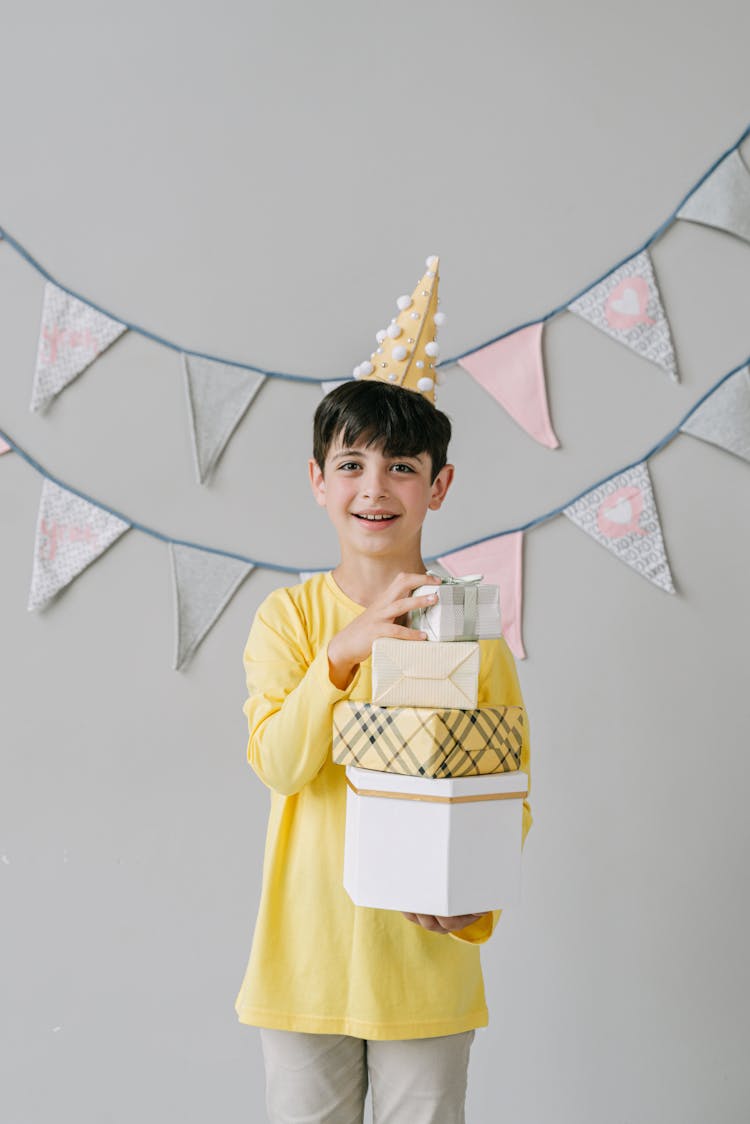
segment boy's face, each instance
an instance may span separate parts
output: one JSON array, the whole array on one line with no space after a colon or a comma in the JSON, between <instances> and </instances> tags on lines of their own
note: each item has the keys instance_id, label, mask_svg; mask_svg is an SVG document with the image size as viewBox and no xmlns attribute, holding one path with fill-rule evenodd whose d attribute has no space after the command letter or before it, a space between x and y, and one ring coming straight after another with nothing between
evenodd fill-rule
<instances>
[{"instance_id":1,"label":"boy's face","mask_svg":"<svg viewBox=\"0 0 750 1124\"><path fill-rule=\"evenodd\" d=\"M309 461L310 479L316 502L326 510L338 534L342 550L379 556L395 556L412 553L420 541L421 528L428 510L437 510L441 505L454 475L454 465L446 465L431 483L432 468L430 453L423 453L417 456L386 457L378 447L361 444L345 447L336 438L330 447L322 473L314 458ZM365 519L366 514L390 516L382 520Z\"/></svg>"}]
</instances>

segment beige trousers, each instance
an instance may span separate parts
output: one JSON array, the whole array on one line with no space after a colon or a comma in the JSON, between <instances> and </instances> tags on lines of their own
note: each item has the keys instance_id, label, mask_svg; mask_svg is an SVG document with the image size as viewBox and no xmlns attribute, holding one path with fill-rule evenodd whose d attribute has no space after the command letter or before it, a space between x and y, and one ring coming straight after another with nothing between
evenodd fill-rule
<instances>
[{"instance_id":1,"label":"beige trousers","mask_svg":"<svg viewBox=\"0 0 750 1124\"><path fill-rule=\"evenodd\" d=\"M374 1124L465 1124L465 1103L469 1054L475 1030L441 1037L380 1041L340 1035L306 1033L260 1028L266 1075L266 1105L270 1124L363 1124L366 1092L370 1084Z\"/></svg>"}]
</instances>

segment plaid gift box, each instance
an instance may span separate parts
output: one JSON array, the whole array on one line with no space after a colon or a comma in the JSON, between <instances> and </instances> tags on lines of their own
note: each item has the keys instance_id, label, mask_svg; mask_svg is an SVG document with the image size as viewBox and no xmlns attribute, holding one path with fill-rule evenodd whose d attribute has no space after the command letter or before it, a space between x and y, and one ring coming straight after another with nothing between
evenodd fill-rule
<instances>
[{"instance_id":1,"label":"plaid gift box","mask_svg":"<svg viewBox=\"0 0 750 1124\"><path fill-rule=\"evenodd\" d=\"M466 710L450 708L382 707L367 702L344 699L335 704L333 710L333 762L340 764L415 776L443 778L519 770L525 713L522 706L490 706Z\"/></svg>"},{"instance_id":2,"label":"plaid gift box","mask_svg":"<svg viewBox=\"0 0 750 1124\"><path fill-rule=\"evenodd\" d=\"M479 584L479 580L444 579L440 586L428 585L420 586L413 591L414 596L437 592L438 600L434 605L410 611L407 615L407 626L426 632L430 641L468 641L500 637L502 633L498 586L489 584Z\"/></svg>"},{"instance_id":3,"label":"plaid gift box","mask_svg":"<svg viewBox=\"0 0 750 1124\"><path fill-rule=\"evenodd\" d=\"M379 706L403 706L472 709L477 707L480 653L478 642L428 643L379 636L374 642L372 648L372 691L371 702Z\"/></svg>"}]
</instances>

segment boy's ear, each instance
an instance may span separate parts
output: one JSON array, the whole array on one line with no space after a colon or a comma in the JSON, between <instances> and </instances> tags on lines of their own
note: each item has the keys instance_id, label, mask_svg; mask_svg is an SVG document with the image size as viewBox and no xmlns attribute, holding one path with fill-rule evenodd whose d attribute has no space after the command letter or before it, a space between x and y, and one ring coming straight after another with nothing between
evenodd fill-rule
<instances>
[{"instance_id":1,"label":"boy's ear","mask_svg":"<svg viewBox=\"0 0 750 1124\"><path fill-rule=\"evenodd\" d=\"M311 486L316 502L321 506L326 506L325 483L324 475L315 459L311 458L308 462L309 477Z\"/></svg>"},{"instance_id":2,"label":"boy's ear","mask_svg":"<svg viewBox=\"0 0 750 1124\"><path fill-rule=\"evenodd\" d=\"M439 472L432 485L432 489L430 501L428 506L430 510L438 510L441 506L454 477L455 467L453 464L446 464Z\"/></svg>"}]
</instances>

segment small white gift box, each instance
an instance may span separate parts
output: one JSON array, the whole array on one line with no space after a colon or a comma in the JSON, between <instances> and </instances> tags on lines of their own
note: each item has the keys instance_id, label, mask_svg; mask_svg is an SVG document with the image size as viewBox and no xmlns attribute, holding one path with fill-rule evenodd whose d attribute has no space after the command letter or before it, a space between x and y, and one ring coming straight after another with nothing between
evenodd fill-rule
<instances>
[{"instance_id":1,"label":"small white gift box","mask_svg":"<svg viewBox=\"0 0 750 1124\"><path fill-rule=\"evenodd\" d=\"M480 652L478 642L429 643L379 636L372 645L372 703L384 707L396 706L437 707L464 709L475 709L477 704Z\"/></svg>"},{"instance_id":2,"label":"small white gift box","mask_svg":"<svg viewBox=\"0 0 750 1124\"><path fill-rule=\"evenodd\" d=\"M445 779L413 777L346 766L347 795L343 885L355 905L445 916L453 916L506 908L520 902L522 830L522 802L528 790L528 776L520 771Z\"/></svg>"},{"instance_id":3,"label":"small white gift box","mask_svg":"<svg viewBox=\"0 0 750 1124\"><path fill-rule=\"evenodd\" d=\"M417 596L436 592L439 600L433 605L410 611L407 615L408 626L426 632L429 641L470 641L500 637L502 632L498 585L480 584L482 575L471 575L464 578L442 578L443 584L418 586L412 593Z\"/></svg>"}]
</instances>

